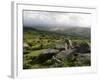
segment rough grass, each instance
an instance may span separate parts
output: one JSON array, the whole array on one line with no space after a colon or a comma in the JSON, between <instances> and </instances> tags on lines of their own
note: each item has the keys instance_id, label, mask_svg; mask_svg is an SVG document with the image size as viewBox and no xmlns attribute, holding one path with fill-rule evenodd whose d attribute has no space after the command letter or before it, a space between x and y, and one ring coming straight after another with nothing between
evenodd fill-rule
<instances>
[{"instance_id":1,"label":"rough grass","mask_svg":"<svg viewBox=\"0 0 100 80\"><path fill-rule=\"evenodd\" d=\"M60 35L56 34L52 34L47 32L46 33L33 31L27 31L29 32L24 32L23 39L24 42L28 44L31 44L32 45L31 48L27 49L22 49L28 54L23 54L23 68L25 69L29 69L42 68L46 68L61 67L66 67L81 66L86 66L90 65L90 60L85 60L82 62L80 58L81 57L76 56L78 57L76 57L73 55L67 59L62 59L64 60L60 63L55 62L53 59L51 59L41 64L31 63L30 62L32 61L32 57L37 56L42 53L49 48L55 48L53 47L57 44L62 44L64 42L64 38L69 37L69 36ZM77 39L77 36L73 38L73 37L70 36L70 37L72 40L72 41L80 44L81 43L90 42L90 40L88 39L83 39L82 37L82 40L79 36Z\"/></svg>"},{"instance_id":2,"label":"rough grass","mask_svg":"<svg viewBox=\"0 0 100 80\"><path fill-rule=\"evenodd\" d=\"M48 49L42 49L40 50L35 50L31 51L28 55L27 53L26 56L37 56L42 53L46 50Z\"/></svg>"}]
</instances>

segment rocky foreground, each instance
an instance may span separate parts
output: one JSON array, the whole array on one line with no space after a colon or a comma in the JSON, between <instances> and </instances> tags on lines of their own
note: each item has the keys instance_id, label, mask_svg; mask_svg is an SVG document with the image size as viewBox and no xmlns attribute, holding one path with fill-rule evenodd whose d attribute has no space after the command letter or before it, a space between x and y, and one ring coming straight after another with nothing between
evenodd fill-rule
<instances>
[{"instance_id":1,"label":"rocky foreground","mask_svg":"<svg viewBox=\"0 0 100 80\"><path fill-rule=\"evenodd\" d=\"M72 41L70 40L66 40L64 44L58 44L55 46L56 47L52 49L50 48L46 50L37 56L35 56L31 57L31 59L30 64L32 65L37 64L44 65L48 65L49 68L51 66L49 65L55 64L57 64L53 67L64 67L69 66L67 67L76 66L90 66L91 64L91 60L90 47L89 43L79 43L81 44L76 43L72 43ZM49 64L48 63L49 61Z\"/></svg>"}]
</instances>

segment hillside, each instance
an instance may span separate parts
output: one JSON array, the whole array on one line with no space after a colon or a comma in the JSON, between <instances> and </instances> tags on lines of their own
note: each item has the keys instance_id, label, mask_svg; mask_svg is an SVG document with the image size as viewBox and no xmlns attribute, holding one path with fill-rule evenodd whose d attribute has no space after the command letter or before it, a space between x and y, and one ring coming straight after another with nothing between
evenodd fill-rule
<instances>
[{"instance_id":1,"label":"hillside","mask_svg":"<svg viewBox=\"0 0 100 80\"><path fill-rule=\"evenodd\" d=\"M22 30L26 31L24 30L29 31L33 31L31 30L41 32L51 33L54 34L52 33L65 36L75 37L79 37L83 39L85 38L86 39L90 39L91 37L91 29L90 28L76 27L69 27L62 29L57 29L53 28L53 29L49 27L40 27L42 28L38 27L33 27L35 28L31 27L24 27L24 29Z\"/></svg>"},{"instance_id":2,"label":"hillside","mask_svg":"<svg viewBox=\"0 0 100 80\"><path fill-rule=\"evenodd\" d=\"M90 57L91 59L90 48L90 30L89 28L69 28L62 30L58 30L60 29L53 30L45 28L40 29L36 28L24 27L23 30L23 69L27 69L44 68L48 68L61 67L65 67L82 66L90 66L91 64ZM68 45L70 44L68 42L68 44L66 43L66 40L70 41L71 45L68 47L65 46L66 44ZM69 49L66 49L67 48Z\"/></svg>"}]
</instances>

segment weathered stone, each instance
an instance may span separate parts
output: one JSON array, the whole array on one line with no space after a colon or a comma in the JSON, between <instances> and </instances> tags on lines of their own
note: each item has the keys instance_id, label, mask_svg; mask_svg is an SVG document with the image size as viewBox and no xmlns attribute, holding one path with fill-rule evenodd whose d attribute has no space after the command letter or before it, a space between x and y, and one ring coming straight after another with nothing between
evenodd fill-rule
<instances>
[{"instance_id":1,"label":"weathered stone","mask_svg":"<svg viewBox=\"0 0 100 80\"><path fill-rule=\"evenodd\" d=\"M56 49L60 51L58 52L65 50L65 49L64 45L58 44L60 45L56 45L55 48Z\"/></svg>"},{"instance_id":2,"label":"weathered stone","mask_svg":"<svg viewBox=\"0 0 100 80\"><path fill-rule=\"evenodd\" d=\"M69 39L65 39L65 49L68 50L66 49L70 49L74 46L72 46L72 41Z\"/></svg>"},{"instance_id":3,"label":"weathered stone","mask_svg":"<svg viewBox=\"0 0 100 80\"><path fill-rule=\"evenodd\" d=\"M43 53L42 53L38 56L34 58L33 57L33 61L37 63L41 63L45 62L50 59L58 53L58 50L52 49L48 49L48 50Z\"/></svg>"},{"instance_id":4,"label":"weathered stone","mask_svg":"<svg viewBox=\"0 0 100 80\"><path fill-rule=\"evenodd\" d=\"M24 48L28 48L30 46L26 43L24 43L23 46Z\"/></svg>"},{"instance_id":5,"label":"weathered stone","mask_svg":"<svg viewBox=\"0 0 100 80\"><path fill-rule=\"evenodd\" d=\"M81 53L90 53L90 47L88 43L81 43L78 48L78 52Z\"/></svg>"}]
</instances>

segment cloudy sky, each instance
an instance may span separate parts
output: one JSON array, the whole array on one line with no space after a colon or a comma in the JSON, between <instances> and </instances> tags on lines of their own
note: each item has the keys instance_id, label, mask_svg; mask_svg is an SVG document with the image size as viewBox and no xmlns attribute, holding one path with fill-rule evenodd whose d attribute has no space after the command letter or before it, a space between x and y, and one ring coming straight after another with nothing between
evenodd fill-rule
<instances>
[{"instance_id":1,"label":"cloudy sky","mask_svg":"<svg viewBox=\"0 0 100 80\"><path fill-rule=\"evenodd\" d=\"M65 13L61 12L63 13L59 12L54 12L40 11L23 11L23 25L26 26L30 27L39 26L52 27L56 27L54 26L59 27L90 27L91 25L91 14L79 13Z\"/></svg>"}]
</instances>

